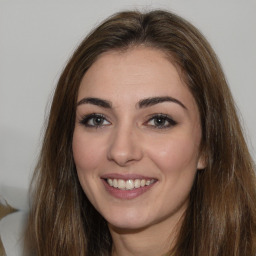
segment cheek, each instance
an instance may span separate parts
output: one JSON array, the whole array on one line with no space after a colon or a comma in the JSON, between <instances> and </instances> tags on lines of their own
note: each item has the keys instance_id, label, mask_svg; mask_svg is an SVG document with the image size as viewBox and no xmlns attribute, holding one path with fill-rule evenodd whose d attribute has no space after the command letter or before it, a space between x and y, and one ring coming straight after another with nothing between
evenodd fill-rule
<instances>
[{"instance_id":1,"label":"cheek","mask_svg":"<svg viewBox=\"0 0 256 256\"><path fill-rule=\"evenodd\" d=\"M74 161L78 172L82 172L85 174L92 171L97 168L97 167L102 156L102 147L100 147L99 143L96 138L96 140L84 135L84 133L75 130L74 132L72 145Z\"/></svg>"},{"instance_id":2,"label":"cheek","mask_svg":"<svg viewBox=\"0 0 256 256\"><path fill-rule=\"evenodd\" d=\"M98 184L98 172L96 171L99 167L100 163L102 162L103 152L98 149L101 149L99 141L91 136L89 136L79 129L75 129L73 137L72 147L74 160L76 166L78 178L81 185L86 195L91 202L95 205L97 204L97 199L96 201L97 194L95 190Z\"/></svg>"},{"instance_id":3,"label":"cheek","mask_svg":"<svg viewBox=\"0 0 256 256\"><path fill-rule=\"evenodd\" d=\"M196 141L192 141L184 136L178 137L177 137L155 143L154 150L149 151L150 157L158 167L160 169L165 173L174 173L181 174L187 172L193 172L196 170L198 154L198 144Z\"/></svg>"}]
</instances>

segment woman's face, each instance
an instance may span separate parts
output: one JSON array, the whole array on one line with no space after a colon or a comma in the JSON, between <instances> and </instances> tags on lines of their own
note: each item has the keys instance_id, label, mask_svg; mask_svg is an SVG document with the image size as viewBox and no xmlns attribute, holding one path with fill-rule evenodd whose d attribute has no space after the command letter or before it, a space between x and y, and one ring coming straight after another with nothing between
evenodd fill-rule
<instances>
[{"instance_id":1,"label":"woman's face","mask_svg":"<svg viewBox=\"0 0 256 256\"><path fill-rule=\"evenodd\" d=\"M165 56L161 51L143 47L137 47L123 52L113 51L102 54L86 73L82 80L78 94L76 121L73 139L73 154L80 183L87 197L101 215L114 227L133 229L141 228L164 222L173 222L181 217L187 206L189 195L197 169L203 168L203 162L199 154L199 147L201 136L201 132L198 109L194 99L187 87L180 78L178 71Z\"/></svg>"}]
</instances>

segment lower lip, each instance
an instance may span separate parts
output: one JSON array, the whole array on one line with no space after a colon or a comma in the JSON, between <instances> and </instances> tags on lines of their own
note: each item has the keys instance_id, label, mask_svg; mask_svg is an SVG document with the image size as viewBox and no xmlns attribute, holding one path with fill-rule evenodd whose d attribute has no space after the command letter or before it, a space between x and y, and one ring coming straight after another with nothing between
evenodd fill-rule
<instances>
[{"instance_id":1,"label":"lower lip","mask_svg":"<svg viewBox=\"0 0 256 256\"><path fill-rule=\"evenodd\" d=\"M106 180L103 179L103 183L105 187L106 190L113 196L119 199L133 199L141 195L152 188L155 183L155 182L149 185L147 185L143 187L137 188L130 190L123 190L115 188L109 185Z\"/></svg>"}]
</instances>

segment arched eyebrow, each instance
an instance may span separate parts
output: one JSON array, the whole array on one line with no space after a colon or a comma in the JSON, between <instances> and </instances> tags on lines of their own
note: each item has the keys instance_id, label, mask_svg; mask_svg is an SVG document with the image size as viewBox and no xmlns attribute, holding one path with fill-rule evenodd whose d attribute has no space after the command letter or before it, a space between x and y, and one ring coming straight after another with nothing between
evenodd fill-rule
<instances>
[{"instance_id":1,"label":"arched eyebrow","mask_svg":"<svg viewBox=\"0 0 256 256\"><path fill-rule=\"evenodd\" d=\"M175 98L168 96L164 96L162 97L154 97L143 99L138 102L138 106L139 108L143 108L155 105L160 103L167 102L172 102L177 104L181 106L182 108L187 109L185 105L180 101Z\"/></svg>"},{"instance_id":2,"label":"arched eyebrow","mask_svg":"<svg viewBox=\"0 0 256 256\"><path fill-rule=\"evenodd\" d=\"M94 98L90 97L91 98L84 98L80 100L77 104L77 106L84 104L90 104L98 106L105 108L112 108L112 103L109 101L98 98Z\"/></svg>"},{"instance_id":3,"label":"arched eyebrow","mask_svg":"<svg viewBox=\"0 0 256 256\"><path fill-rule=\"evenodd\" d=\"M168 96L164 96L162 97L152 97L143 99L139 101L136 105L139 108L144 108L152 106L160 103L167 102L172 102L177 104L181 106L182 108L187 109L185 105L180 101L172 97ZM80 100L77 104L77 106L84 104L90 104L98 106L105 108L112 108L112 104L110 101L98 98L88 97L90 98L84 98Z\"/></svg>"}]
</instances>

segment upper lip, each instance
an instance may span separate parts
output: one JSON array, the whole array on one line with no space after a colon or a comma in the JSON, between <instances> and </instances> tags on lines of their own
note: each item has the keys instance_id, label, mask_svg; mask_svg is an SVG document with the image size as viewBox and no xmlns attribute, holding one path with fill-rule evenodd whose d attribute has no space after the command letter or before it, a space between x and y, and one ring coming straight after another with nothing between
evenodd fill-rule
<instances>
[{"instance_id":1,"label":"upper lip","mask_svg":"<svg viewBox=\"0 0 256 256\"><path fill-rule=\"evenodd\" d=\"M117 179L130 180L141 179L150 180L152 179L157 180L156 178L148 176L137 174L128 174L112 173L108 173L110 174L105 174L100 177L103 179Z\"/></svg>"}]
</instances>

